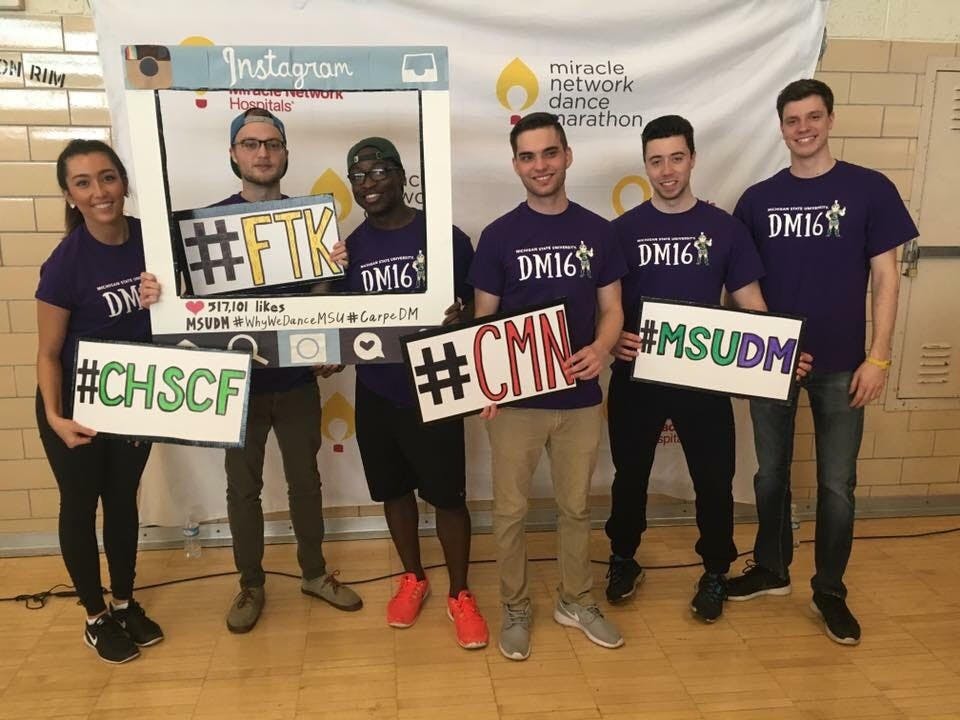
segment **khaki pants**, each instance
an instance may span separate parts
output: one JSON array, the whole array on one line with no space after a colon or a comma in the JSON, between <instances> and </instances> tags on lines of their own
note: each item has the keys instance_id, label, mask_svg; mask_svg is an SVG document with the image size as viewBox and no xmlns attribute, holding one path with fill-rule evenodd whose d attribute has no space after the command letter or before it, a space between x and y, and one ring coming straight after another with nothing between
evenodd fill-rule
<instances>
[{"instance_id":1,"label":"khaki pants","mask_svg":"<svg viewBox=\"0 0 960 720\"><path fill-rule=\"evenodd\" d=\"M568 410L503 408L488 425L492 454L493 496L493 528L497 546L501 602L512 605L529 600L529 589L525 527L532 477L544 448L550 460L552 481L559 513L558 536L558 554L560 577L559 595L565 601L589 605L595 603L590 594L593 582L589 556L590 519L589 502L590 481L596 463L601 427L600 405Z\"/></svg>"}]
</instances>

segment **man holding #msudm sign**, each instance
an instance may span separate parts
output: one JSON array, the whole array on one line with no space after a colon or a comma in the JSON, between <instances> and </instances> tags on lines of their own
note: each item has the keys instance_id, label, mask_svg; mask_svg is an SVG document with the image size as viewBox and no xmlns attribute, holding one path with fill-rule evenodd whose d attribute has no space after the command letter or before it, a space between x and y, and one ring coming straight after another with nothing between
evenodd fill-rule
<instances>
[{"instance_id":1,"label":"man holding #msudm sign","mask_svg":"<svg viewBox=\"0 0 960 720\"><path fill-rule=\"evenodd\" d=\"M704 622L714 622L721 614L726 593L725 576L737 554L733 536L733 480L735 472L735 440L734 419L730 396L700 390L632 381L630 367L641 349L641 337L635 333L642 296L718 306L724 288L739 309L766 311L758 280L763 274L762 264L745 227L726 212L695 197L689 184L696 161L693 126L681 116L669 115L652 120L642 131L642 147L645 169L653 190L652 198L612 221L630 270L623 282L624 329L612 353L615 357L608 392L608 424L614 472L611 514L604 528L612 544L606 594L609 602L617 603L631 596L645 574L634 558L646 526L647 492L652 465L664 422L671 418L681 443L696 494L696 518L700 536L695 547L705 567L689 607Z\"/></svg>"}]
</instances>

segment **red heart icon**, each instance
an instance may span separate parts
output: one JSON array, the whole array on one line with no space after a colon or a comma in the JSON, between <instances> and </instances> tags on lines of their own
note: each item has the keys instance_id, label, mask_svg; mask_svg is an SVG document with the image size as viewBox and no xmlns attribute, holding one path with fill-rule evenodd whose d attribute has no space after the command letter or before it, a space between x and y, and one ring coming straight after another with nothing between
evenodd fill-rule
<instances>
[{"instance_id":1,"label":"red heart icon","mask_svg":"<svg viewBox=\"0 0 960 720\"><path fill-rule=\"evenodd\" d=\"M205 303L202 301L188 301L186 304L186 308L193 314L195 315L201 311L205 307Z\"/></svg>"}]
</instances>

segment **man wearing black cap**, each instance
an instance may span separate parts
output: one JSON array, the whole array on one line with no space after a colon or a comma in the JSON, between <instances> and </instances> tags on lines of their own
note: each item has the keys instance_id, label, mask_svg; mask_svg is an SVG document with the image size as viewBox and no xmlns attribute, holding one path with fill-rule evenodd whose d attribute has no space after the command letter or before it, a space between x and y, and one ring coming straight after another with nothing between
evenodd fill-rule
<instances>
[{"instance_id":1,"label":"man wearing black cap","mask_svg":"<svg viewBox=\"0 0 960 720\"><path fill-rule=\"evenodd\" d=\"M302 572L301 592L322 599L341 610L352 611L362 608L362 599L351 589L336 582L335 573L328 573L322 550L324 531L320 474L317 467L317 455L321 446L321 403L313 371L308 368L260 368L255 362L248 409L245 447L226 449L227 508L236 567L240 573L240 591L233 600L227 618L228 630L237 633L249 632L255 625L265 604L265 576L262 565L264 546L264 523L261 500L265 446L270 429L274 430L281 453L288 492L290 518L298 546L297 556ZM217 206L282 199L280 183L289 163L283 121L264 109L252 108L235 117L230 126L230 165L242 183L241 191L213 205ZM141 300L146 306L159 299L159 284L149 275L142 279ZM345 252L335 247L334 260L344 260Z\"/></svg>"},{"instance_id":2,"label":"man wearing black cap","mask_svg":"<svg viewBox=\"0 0 960 720\"><path fill-rule=\"evenodd\" d=\"M484 647L488 641L488 628L466 583L472 525L465 501L465 451L462 419L427 426L421 423L403 364L358 365L356 369L356 434L371 498L384 504L384 514L404 569L397 590L387 605L387 623L402 629L413 625L430 590L421 560L418 532L419 514L414 491L436 508L436 524L449 575L448 616L454 623L458 645L468 649ZM366 213L366 220L345 240L350 257L345 280L349 291L369 293L422 292L429 258L426 248L426 227L424 213L405 204L403 194L406 178L400 156L392 141L372 136L355 144L347 154L348 177L356 200ZM454 285L458 298L473 298L466 278L473 252L468 236L453 227ZM448 309L445 322L455 321L460 309L459 303Z\"/></svg>"}]
</instances>

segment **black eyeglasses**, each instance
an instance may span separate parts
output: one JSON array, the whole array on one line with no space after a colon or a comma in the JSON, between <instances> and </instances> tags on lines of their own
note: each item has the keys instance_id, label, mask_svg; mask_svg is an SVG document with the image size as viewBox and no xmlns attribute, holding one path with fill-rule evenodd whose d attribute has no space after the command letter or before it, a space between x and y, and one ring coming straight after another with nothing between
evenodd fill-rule
<instances>
[{"instance_id":1,"label":"black eyeglasses","mask_svg":"<svg viewBox=\"0 0 960 720\"><path fill-rule=\"evenodd\" d=\"M265 146L268 151L272 153L277 153L281 151L285 148L285 143L281 140L277 139L261 140L249 138L234 143L235 146L241 147L244 151L253 153L258 151L261 145Z\"/></svg>"},{"instance_id":2,"label":"black eyeglasses","mask_svg":"<svg viewBox=\"0 0 960 720\"><path fill-rule=\"evenodd\" d=\"M368 176L373 182L379 182L386 178L387 174L391 172L400 171L402 168L391 167L386 168L374 168L365 172L360 172L348 173L348 177L352 185L361 185Z\"/></svg>"}]
</instances>

